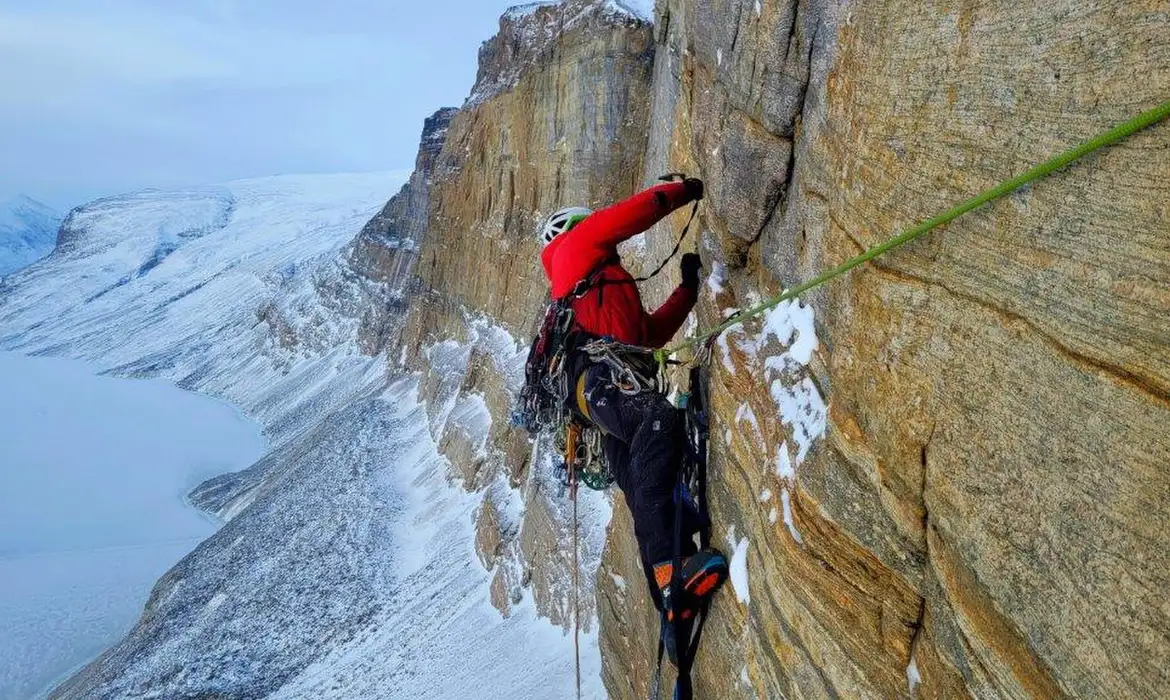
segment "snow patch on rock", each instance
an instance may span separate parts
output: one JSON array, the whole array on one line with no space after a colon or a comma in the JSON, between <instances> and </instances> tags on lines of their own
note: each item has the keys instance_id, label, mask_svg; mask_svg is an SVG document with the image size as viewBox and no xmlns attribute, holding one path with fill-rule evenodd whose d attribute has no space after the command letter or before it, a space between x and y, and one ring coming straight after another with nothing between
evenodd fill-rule
<instances>
[{"instance_id":1,"label":"snow patch on rock","mask_svg":"<svg viewBox=\"0 0 1170 700\"><path fill-rule=\"evenodd\" d=\"M921 684L922 679L918 668L916 659L912 657L909 664L906 669L906 675L909 691L912 696L915 692L917 687Z\"/></svg>"},{"instance_id":2,"label":"snow patch on rock","mask_svg":"<svg viewBox=\"0 0 1170 700\"><path fill-rule=\"evenodd\" d=\"M776 460L777 465L776 470L777 476L790 482L795 479L795 471L792 465L786 441L782 441L777 449Z\"/></svg>"},{"instance_id":3,"label":"snow patch on rock","mask_svg":"<svg viewBox=\"0 0 1170 700\"><path fill-rule=\"evenodd\" d=\"M748 550L750 543L749 538L745 537L737 540L734 525L729 527L727 537L728 543L732 550L730 565L730 578L737 600L744 605L750 604L750 597L747 560Z\"/></svg>"},{"instance_id":4,"label":"snow patch on rock","mask_svg":"<svg viewBox=\"0 0 1170 700\"><path fill-rule=\"evenodd\" d=\"M733 374L736 370L735 353L741 354L748 369L759 373L760 380L766 383L782 422L790 427L797 450L795 460L797 466L803 461L814 444L825 432L827 425L827 407L807 368L819 343L815 333L815 314L812 307L803 305L799 300L791 300L780 304L764 313L759 332L752 333L746 324L731 327L716 339L723 368ZM777 454L778 472L783 478L795 478L786 452ZM727 309L724 315L737 313L735 309Z\"/></svg>"},{"instance_id":5,"label":"snow patch on rock","mask_svg":"<svg viewBox=\"0 0 1170 700\"><path fill-rule=\"evenodd\" d=\"M783 512L783 520L794 540L798 543L803 543L802 537L796 528L793 519L789 491L786 486L781 492L781 500Z\"/></svg>"}]
</instances>

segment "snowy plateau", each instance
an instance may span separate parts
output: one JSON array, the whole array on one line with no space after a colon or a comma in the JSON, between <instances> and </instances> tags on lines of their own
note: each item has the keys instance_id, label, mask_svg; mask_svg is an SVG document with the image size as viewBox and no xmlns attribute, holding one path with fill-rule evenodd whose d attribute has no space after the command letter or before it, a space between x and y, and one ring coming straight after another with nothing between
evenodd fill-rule
<instances>
[{"instance_id":1,"label":"snowy plateau","mask_svg":"<svg viewBox=\"0 0 1170 700\"><path fill-rule=\"evenodd\" d=\"M73 210L50 256L0 281L0 350L19 355L44 355L84 362L89 371L111 377L162 380L229 404L261 428L269 451L248 468L219 475L193 489L188 499L222 524L155 583L134 628L52 693L59 698L186 697L283 698L562 698L573 683L573 636L537 616L530 600L519 600L505 619L489 602L489 573L476 558L472 514L481 500L452 483L450 466L438 451L413 378L393 375L385 358L362 355L358 338L365 306L387 295L348 267L349 243L402 181L395 175L278 177L170 192L150 191L100 200ZM595 631L582 637L585 697L604 697ZM0 661L0 679L12 672L8 656Z\"/></svg>"}]
</instances>

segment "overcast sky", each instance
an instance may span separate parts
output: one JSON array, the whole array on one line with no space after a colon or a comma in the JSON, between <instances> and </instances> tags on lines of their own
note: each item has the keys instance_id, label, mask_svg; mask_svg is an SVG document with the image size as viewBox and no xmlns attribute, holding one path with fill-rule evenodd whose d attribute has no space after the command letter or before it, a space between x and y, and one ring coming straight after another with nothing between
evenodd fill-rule
<instances>
[{"instance_id":1,"label":"overcast sky","mask_svg":"<svg viewBox=\"0 0 1170 700\"><path fill-rule=\"evenodd\" d=\"M443 105L460 106L474 81L478 46L496 31L499 16L510 0L0 0L0 196L22 192L62 209L99 196L142 188L204 184L277 173L336 172L410 169L424 117Z\"/></svg>"}]
</instances>

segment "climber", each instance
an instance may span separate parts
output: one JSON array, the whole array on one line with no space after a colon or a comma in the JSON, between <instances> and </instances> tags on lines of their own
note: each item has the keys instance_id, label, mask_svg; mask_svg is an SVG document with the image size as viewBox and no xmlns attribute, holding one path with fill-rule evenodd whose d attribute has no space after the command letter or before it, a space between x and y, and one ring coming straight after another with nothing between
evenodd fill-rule
<instances>
[{"instance_id":1,"label":"climber","mask_svg":"<svg viewBox=\"0 0 1170 700\"><path fill-rule=\"evenodd\" d=\"M597 213L578 207L559 210L549 218L540 231L545 245L542 260L554 300L568 300L574 313L575 331L587 337L611 339L626 345L655 348L664 346L680 328L697 301L701 263L698 254L686 253L680 260L681 283L663 305L651 314L644 310L637 285L618 257L617 244L641 233L678 208L703 197L703 182L691 177L653 187ZM669 622L675 613L670 597L675 531L675 505L673 493L688 440L679 413L659 391L634 392L615 383L612 367L592 361L579 350L568 358L568 409L601 429L606 462L632 513L641 560L655 604ZM713 594L728 576L727 559L715 549L697 551L689 532L682 537L682 578L685 603L680 608L680 621L691 617L701 600ZM671 658L675 657L672 640L667 640Z\"/></svg>"}]
</instances>

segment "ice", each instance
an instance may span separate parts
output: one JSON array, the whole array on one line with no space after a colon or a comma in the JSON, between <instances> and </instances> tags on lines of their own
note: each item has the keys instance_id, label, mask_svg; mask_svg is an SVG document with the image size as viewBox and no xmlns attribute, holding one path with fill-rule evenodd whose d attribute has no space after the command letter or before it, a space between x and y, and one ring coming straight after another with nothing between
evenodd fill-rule
<instances>
[{"instance_id":1,"label":"ice","mask_svg":"<svg viewBox=\"0 0 1170 700\"><path fill-rule=\"evenodd\" d=\"M506 10L502 16L505 19L516 21L529 17L539 9L543 7L549 7L558 4L557 0L551 0L553 1L535 2L514 6Z\"/></svg>"},{"instance_id":2,"label":"ice","mask_svg":"<svg viewBox=\"0 0 1170 700\"><path fill-rule=\"evenodd\" d=\"M492 416L482 394L465 392L461 394L456 402L448 420L462 432L465 437L475 450L474 456L480 459L487 458L487 442L492 424Z\"/></svg>"},{"instance_id":3,"label":"ice","mask_svg":"<svg viewBox=\"0 0 1170 700\"><path fill-rule=\"evenodd\" d=\"M573 636L538 618L529 595L513 606L510 617L504 618L487 602L491 573L474 564L474 533L470 525L478 498L446 483L447 464L429 440L425 413L417 402L416 389L387 391L381 399L393 415L384 436L391 454L403 450L390 468L372 478L369 492L393 507L385 514L391 521L370 531L365 548L377 568L387 571L384 587L366 591L376 612L343 638L326 644L314 662L295 672L279 690L269 696L272 700L291 700L308 697L345 699L386 697L386 688L394 688L393 697L436 698L484 697L558 699L573 685ZM596 627L582 635L584 698L604 699ZM377 539L383 529L393 543ZM395 562L401 558L410 563L402 569Z\"/></svg>"},{"instance_id":4,"label":"ice","mask_svg":"<svg viewBox=\"0 0 1170 700\"><path fill-rule=\"evenodd\" d=\"M768 388L783 423L789 426L797 448L796 465L802 462L817 439L823 435L827 424L827 407L806 368L819 344L815 331L815 315L811 306L805 306L798 299L782 303L765 313L758 333L751 332L743 325L733 326L716 339L722 366L729 373L737 372L737 365L733 360L732 343L742 355L747 369L758 373ZM780 477L792 479L795 475L786 452L782 450L777 456L777 469ZM745 405L737 409L736 422L747 420L759 431L758 422ZM724 315L736 313L734 308L724 310ZM761 368L760 358L765 351L771 351L763 359ZM777 346L781 347L777 352L771 350Z\"/></svg>"},{"instance_id":5,"label":"ice","mask_svg":"<svg viewBox=\"0 0 1170 700\"><path fill-rule=\"evenodd\" d=\"M717 297L725 291L725 286L727 279L727 270L725 265L718 261L711 262L711 270L706 279L706 287L713 297Z\"/></svg>"},{"instance_id":6,"label":"ice","mask_svg":"<svg viewBox=\"0 0 1170 700\"><path fill-rule=\"evenodd\" d=\"M469 321L471 332L469 341L480 351L486 353L491 359L496 370L504 380L506 389L514 396L518 395L524 383L524 375L528 349L528 345L519 341L504 328L485 317L475 317Z\"/></svg>"},{"instance_id":7,"label":"ice","mask_svg":"<svg viewBox=\"0 0 1170 700\"><path fill-rule=\"evenodd\" d=\"M757 439L762 436L759 423L752 408L748 404L744 403L738 407L735 419L736 423L746 422L751 426L754 432L753 439Z\"/></svg>"},{"instance_id":8,"label":"ice","mask_svg":"<svg viewBox=\"0 0 1170 700\"><path fill-rule=\"evenodd\" d=\"M113 550L93 579L94 595L78 596L78 625L90 625L129 577L144 577L145 587L174 561L189 552L155 587L151 613L86 673L93 695L127 697L146 687L162 698L212 693L235 697L266 688L266 697L362 700L385 697L388 688L416 698L479 697L560 698L573 683L573 636L537 617L528 590L519 588L507 619L489 605L491 576L476 560L473 515L486 498L450 482L451 469L432 438L451 428L478 437L490 430L483 396L461 390L470 363L488 363L512 389L523 368L523 347L498 326L469 317L467 341L435 342L428 352L444 382L438 406L423 406L411 381L388 382L385 357L364 355L358 346L361 314L372 303L368 285L345 267L346 246L397 185L392 175L275 178L109 198L83 207L58 253L7 278L0 299L0 347L22 352L71 356L111 375L163 378L231 402L264 427L273 449L252 467L201 483L190 499L227 521L221 530L200 519L206 529L156 554L167 559L148 571L136 550ZM534 453L528 482L512 489L504 476L487 486L504 530L516 531L529 497L553 498L549 455ZM581 494L582 581L593 581L611 510L604 494ZM582 635L585 697L603 698L596 631ZM142 596L125 611L124 622L91 648L77 650L70 665L87 661L141 613ZM37 576L0 575L0 585L40 591ZM158 501L178 502L191 484L183 482ZM567 500L550 503L559 523L567 522ZM553 595L566 601L572 589L559 580ZM205 476L237 467L207 462ZM214 530L205 546L190 548Z\"/></svg>"},{"instance_id":9,"label":"ice","mask_svg":"<svg viewBox=\"0 0 1170 700\"><path fill-rule=\"evenodd\" d=\"M275 444L305 426L305 422L346 401L379 362L361 355L356 343L365 291L351 282L338 260L344 248L402 180L395 174L272 177L168 192L152 191L102 199L76 210L63 230L62 243L51 257L5 278L5 292L0 297L0 349L50 353L90 360L101 370L146 377L162 376L229 401L266 426ZM352 291L352 316L324 306L320 290L330 285Z\"/></svg>"},{"instance_id":10,"label":"ice","mask_svg":"<svg viewBox=\"0 0 1170 700\"><path fill-rule=\"evenodd\" d=\"M731 353L727 338L729 334L726 332L717 336L716 343L720 351L720 358L723 366L729 374L735 374L736 368L732 360Z\"/></svg>"},{"instance_id":11,"label":"ice","mask_svg":"<svg viewBox=\"0 0 1170 700\"><path fill-rule=\"evenodd\" d=\"M782 380L776 379L771 386L771 394L778 408L782 421L792 427L792 436L797 446L796 465L800 465L816 440L823 435L827 425L827 407L813 381L807 377L792 385L787 385Z\"/></svg>"},{"instance_id":12,"label":"ice","mask_svg":"<svg viewBox=\"0 0 1170 700\"><path fill-rule=\"evenodd\" d=\"M626 14L641 20L648 21L652 21L653 19L655 0L606 0L606 9L613 12Z\"/></svg>"},{"instance_id":13,"label":"ice","mask_svg":"<svg viewBox=\"0 0 1170 700\"><path fill-rule=\"evenodd\" d=\"M784 301L764 314L763 336L772 336L781 344L787 346L786 354L801 365L807 365L818 346L818 340L815 333L815 315L811 306L804 306L799 299Z\"/></svg>"},{"instance_id":14,"label":"ice","mask_svg":"<svg viewBox=\"0 0 1170 700\"><path fill-rule=\"evenodd\" d=\"M161 380L128 380L97 376L83 362L0 354L0 495L0 630L0 697L28 697L125 634L138 617L156 579L216 528L214 524L182 500L186 492L206 477L245 468L265 452L260 429L224 402L183 391Z\"/></svg>"}]
</instances>

